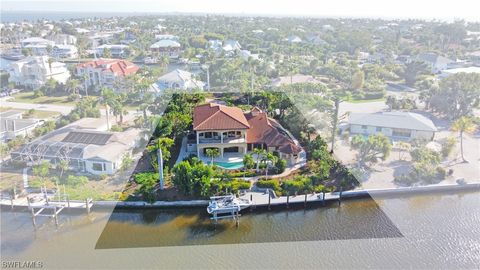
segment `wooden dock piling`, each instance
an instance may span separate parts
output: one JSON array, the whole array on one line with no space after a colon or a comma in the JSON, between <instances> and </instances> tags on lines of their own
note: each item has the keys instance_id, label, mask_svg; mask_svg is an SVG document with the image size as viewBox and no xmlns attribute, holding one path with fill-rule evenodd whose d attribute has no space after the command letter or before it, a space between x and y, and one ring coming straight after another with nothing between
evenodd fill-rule
<instances>
[{"instance_id":1,"label":"wooden dock piling","mask_svg":"<svg viewBox=\"0 0 480 270\"><path fill-rule=\"evenodd\" d=\"M307 205L307 195L309 194L305 193L304 206L305 209Z\"/></svg>"},{"instance_id":2,"label":"wooden dock piling","mask_svg":"<svg viewBox=\"0 0 480 270\"><path fill-rule=\"evenodd\" d=\"M287 196L286 208L289 209L289 193Z\"/></svg>"}]
</instances>

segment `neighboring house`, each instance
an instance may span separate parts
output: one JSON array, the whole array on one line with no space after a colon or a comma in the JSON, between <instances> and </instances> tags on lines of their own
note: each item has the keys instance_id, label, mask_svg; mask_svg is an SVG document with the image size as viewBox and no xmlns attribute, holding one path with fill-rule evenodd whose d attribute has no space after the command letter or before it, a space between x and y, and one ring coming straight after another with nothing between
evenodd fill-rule
<instances>
[{"instance_id":1,"label":"neighboring house","mask_svg":"<svg viewBox=\"0 0 480 270\"><path fill-rule=\"evenodd\" d=\"M52 41L56 44L61 45L74 45L77 43L77 39L75 36L66 34L56 34L48 37L48 39Z\"/></svg>"},{"instance_id":2,"label":"neighboring house","mask_svg":"<svg viewBox=\"0 0 480 270\"><path fill-rule=\"evenodd\" d=\"M169 34L157 34L156 33L155 38L157 41L162 40L171 40L176 41L178 42L180 38L177 36Z\"/></svg>"},{"instance_id":3,"label":"neighboring house","mask_svg":"<svg viewBox=\"0 0 480 270\"><path fill-rule=\"evenodd\" d=\"M475 73L480 74L480 67L479 67L471 66L473 67L458 68L443 70L439 76L441 78L445 78L451 75L459 73Z\"/></svg>"},{"instance_id":4,"label":"neighboring house","mask_svg":"<svg viewBox=\"0 0 480 270\"><path fill-rule=\"evenodd\" d=\"M43 160L49 161L52 165L57 165L63 160L68 162L71 170L99 175L108 174L113 174L121 168L123 157L128 154L131 154L133 149L139 146L142 139L142 131L139 129L131 129L121 132L112 132L84 129L77 129L74 123L63 128L51 132L29 143L22 146L11 153L12 160L22 160L31 164Z\"/></svg>"},{"instance_id":5,"label":"neighboring house","mask_svg":"<svg viewBox=\"0 0 480 270\"><path fill-rule=\"evenodd\" d=\"M170 72L159 77L157 81L154 85L154 87L161 91L167 89L175 89L186 90L199 89L203 90L205 86L204 82L194 79L193 74L189 72L177 69Z\"/></svg>"},{"instance_id":6,"label":"neighboring house","mask_svg":"<svg viewBox=\"0 0 480 270\"><path fill-rule=\"evenodd\" d=\"M77 65L76 70L76 75L80 77L87 77L85 82L87 87L92 87L96 90L98 90L103 86L109 87L113 88L114 84L120 79L120 80L129 75L134 74L139 70L138 66L130 62L125 60L115 59L101 59L97 60L83 63Z\"/></svg>"},{"instance_id":7,"label":"neighboring house","mask_svg":"<svg viewBox=\"0 0 480 270\"><path fill-rule=\"evenodd\" d=\"M167 39L163 39L156 42L150 46L150 51L151 49L152 53L157 54L160 56L166 56L170 58L177 58L179 57L181 48L181 44L174 40Z\"/></svg>"},{"instance_id":8,"label":"neighboring house","mask_svg":"<svg viewBox=\"0 0 480 270\"><path fill-rule=\"evenodd\" d=\"M253 54L248 50L241 50L239 53L240 57L244 60L249 60L247 59L251 58L255 60L260 60L259 55L260 54Z\"/></svg>"},{"instance_id":9,"label":"neighboring house","mask_svg":"<svg viewBox=\"0 0 480 270\"><path fill-rule=\"evenodd\" d=\"M55 44L55 42L53 41L38 37L31 37L29 38L23 39L20 43L21 47L24 48L28 46L29 45L35 45L54 46Z\"/></svg>"},{"instance_id":10,"label":"neighboring house","mask_svg":"<svg viewBox=\"0 0 480 270\"><path fill-rule=\"evenodd\" d=\"M455 63L455 61L439 55L435 53L422 53L417 56L417 60L426 63L434 74L441 72L441 71L446 69L453 63Z\"/></svg>"},{"instance_id":11,"label":"neighboring house","mask_svg":"<svg viewBox=\"0 0 480 270\"><path fill-rule=\"evenodd\" d=\"M52 49L51 56L57 58L74 58L78 57L78 49L73 45L55 45Z\"/></svg>"},{"instance_id":12,"label":"neighboring house","mask_svg":"<svg viewBox=\"0 0 480 270\"><path fill-rule=\"evenodd\" d=\"M382 134L394 140L405 140L422 139L433 140L437 129L431 120L417 113L405 112L379 112L377 113L354 113L350 114L348 123L349 129L351 134L356 134L371 135Z\"/></svg>"},{"instance_id":13,"label":"neighboring house","mask_svg":"<svg viewBox=\"0 0 480 270\"><path fill-rule=\"evenodd\" d=\"M212 103L197 106L194 110L193 121L193 129L195 133L196 141L195 141L197 156L204 157L207 149L215 148L219 149L222 158L227 153L235 155L243 155L256 148L266 149L278 153L280 157L286 159L289 164L296 164L304 151L297 141L293 137L290 133L283 128L276 120L268 117L266 113L256 107L249 112L244 112L239 108Z\"/></svg>"},{"instance_id":14,"label":"neighboring house","mask_svg":"<svg viewBox=\"0 0 480 270\"><path fill-rule=\"evenodd\" d=\"M96 50L96 56L99 57L103 57L103 55L105 51L105 48L109 50L112 57L115 58L123 58L127 56L128 54L128 50L129 46L128 45L114 44L104 44L102 45L97 47Z\"/></svg>"},{"instance_id":15,"label":"neighboring house","mask_svg":"<svg viewBox=\"0 0 480 270\"><path fill-rule=\"evenodd\" d=\"M223 50L227 53L233 53L233 52L241 50L242 48L239 42L235 40L231 40L231 39L229 40L225 40L227 41L223 42Z\"/></svg>"},{"instance_id":16,"label":"neighboring house","mask_svg":"<svg viewBox=\"0 0 480 270\"><path fill-rule=\"evenodd\" d=\"M299 37L295 35L292 35L288 37L287 40L288 42L293 43L301 43L302 41L303 40Z\"/></svg>"},{"instance_id":17,"label":"neighboring house","mask_svg":"<svg viewBox=\"0 0 480 270\"><path fill-rule=\"evenodd\" d=\"M9 74L9 81L15 83L16 85L20 85L34 89L38 88L45 84L49 79L53 79L59 83L64 84L70 76L70 73L64 63L54 61L49 63L49 56L33 56L11 63L8 70Z\"/></svg>"},{"instance_id":18,"label":"neighboring house","mask_svg":"<svg viewBox=\"0 0 480 270\"><path fill-rule=\"evenodd\" d=\"M41 56L48 55L50 50L53 48L51 45L39 44L30 44L23 47L25 49L27 49L31 51L31 55L37 56Z\"/></svg>"},{"instance_id":19,"label":"neighboring house","mask_svg":"<svg viewBox=\"0 0 480 270\"><path fill-rule=\"evenodd\" d=\"M276 87L282 86L283 85L287 85L299 83L307 83L324 84L319 80L315 79L314 77L310 75L296 74L297 75L289 76L284 76L276 78L271 81L271 86Z\"/></svg>"},{"instance_id":20,"label":"neighboring house","mask_svg":"<svg viewBox=\"0 0 480 270\"><path fill-rule=\"evenodd\" d=\"M31 135L34 129L38 126L42 124L42 121L35 119L22 119L23 112L20 111L11 110L0 113L0 142L5 143L19 136L23 137L27 137Z\"/></svg>"}]
</instances>

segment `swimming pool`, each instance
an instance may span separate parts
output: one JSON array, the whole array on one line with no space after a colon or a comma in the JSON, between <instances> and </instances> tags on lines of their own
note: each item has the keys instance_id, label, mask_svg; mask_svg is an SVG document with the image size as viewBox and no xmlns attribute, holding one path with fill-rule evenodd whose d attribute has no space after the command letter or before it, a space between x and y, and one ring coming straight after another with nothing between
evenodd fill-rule
<instances>
[{"instance_id":1,"label":"swimming pool","mask_svg":"<svg viewBox=\"0 0 480 270\"><path fill-rule=\"evenodd\" d=\"M214 162L214 164L225 169L229 169L231 170L235 169L239 169L243 167L243 161L238 161L240 162Z\"/></svg>"}]
</instances>

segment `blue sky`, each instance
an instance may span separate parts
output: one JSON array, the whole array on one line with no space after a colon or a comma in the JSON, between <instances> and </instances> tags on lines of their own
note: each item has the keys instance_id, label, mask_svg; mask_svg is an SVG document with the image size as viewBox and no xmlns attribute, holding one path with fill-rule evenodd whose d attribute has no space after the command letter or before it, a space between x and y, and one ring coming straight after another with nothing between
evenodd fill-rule
<instances>
[{"instance_id":1,"label":"blue sky","mask_svg":"<svg viewBox=\"0 0 480 270\"><path fill-rule=\"evenodd\" d=\"M92 11L128 12L132 11L139 12L176 12L231 13L289 15L346 17L420 18L427 19L435 18L444 20L463 19L474 21L480 21L480 17L476 0L437 1L429 0L398 0L394 1L388 0L331 0L327 1L317 0L246 0L238 1L216 0L170 0L166 1L160 0L1 0L1 10L30 11Z\"/></svg>"}]
</instances>

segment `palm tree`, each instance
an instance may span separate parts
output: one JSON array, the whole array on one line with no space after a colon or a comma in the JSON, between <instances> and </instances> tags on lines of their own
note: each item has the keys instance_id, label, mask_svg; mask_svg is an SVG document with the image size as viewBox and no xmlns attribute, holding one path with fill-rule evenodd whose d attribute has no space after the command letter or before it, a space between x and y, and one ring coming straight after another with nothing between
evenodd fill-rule
<instances>
[{"instance_id":1,"label":"palm tree","mask_svg":"<svg viewBox=\"0 0 480 270\"><path fill-rule=\"evenodd\" d=\"M106 116L107 125L107 129L110 129L109 118L109 107L114 101L115 95L112 89L105 87L103 87L101 91L101 98L100 100L103 105L104 103Z\"/></svg>"},{"instance_id":2,"label":"palm tree","mask_svg":"<svg viewBox=\"0 0 480 270\"><path fill-rule=\"evenodd\" d=\"M266 152L266 154L264 156L264 160L266 165L265 172L265 178L269 177L268 176L268 169L270 164L268 163L270 162L275 163L277 159L277 157L271 152Z\"/></svg>"},{"instance_id":3,"label":"palm tree","mask_svg":"<svg viewBox=\"0 0 480 270\"><path fill-rule=\"evenodd\" d=\"M74 94L79 94L79 90L80 84L79 80L75 79L69 79L66 83L66 90L71 93Z\"/></svg>"},{"instance_id":4,"label":"palm tree","mask_svg":"<svg viewBox=\"0 0 480 270\"><path fill-rule=\"evenodd\" d=\"M260 170L259 169L259 165L260 163L261 157L265 155L265 151L264 149L256 148L254 150L253 148L253 153L256 154L256 171Z\"/></svg>"},{"instance_id":5,"label":"palm tree","mask_svg":"<svg viewBox=\"0 0 480 270\"><path fill-rule=\"evenodd\" d=\"M218 148L209 148L211 149L207 149L205 155L206 153L206 156L211 158L211 165L213 165L214 159L215 158L220 156L220 153Z\"/></svg>"},{"instance_id":6,"label":"palm tree","mask_svg":"<svg viewBox=\"0 0 480 270\"><path fill-rule=\"evenodd\" d=\"M452 125L451 130L459 132L460 141L461 149L461 155L463 162L469 162L465 159L464 155L463 144L463 133L472 133L475 131L476 127L475 123L473 122L472 118L466 116L462 116L462 117L456 120Z\"/></svg>"}]
</instances>

